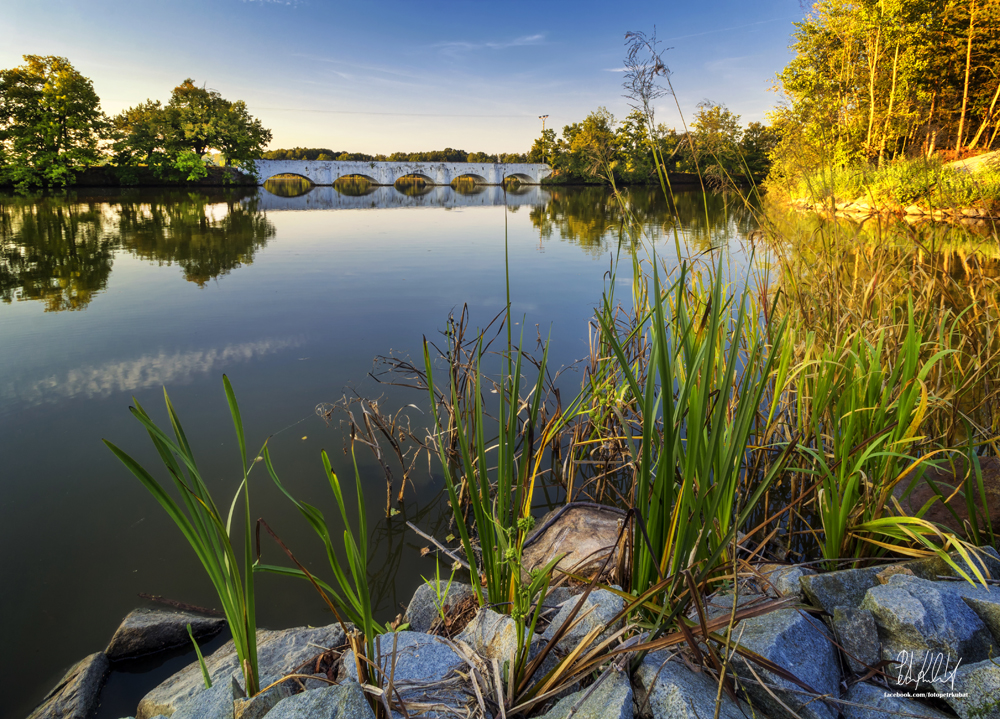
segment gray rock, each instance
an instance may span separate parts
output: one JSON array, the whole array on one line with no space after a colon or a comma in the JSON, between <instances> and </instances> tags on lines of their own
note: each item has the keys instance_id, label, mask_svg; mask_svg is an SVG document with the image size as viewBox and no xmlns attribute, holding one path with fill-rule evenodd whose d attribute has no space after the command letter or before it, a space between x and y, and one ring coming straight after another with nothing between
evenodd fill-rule
<instances>
[{"instance_id":1,"label":"gray rock","mask_svg":"<svg viewBox=\"0 0 1000 719\"><path fill-rule=\"evenodd\" d=\"M704 605L706 617L709 621L722 616L728 617L732 615L734 595L729 593L715 595L709 598ZM741 591L736 597L737 609L771 600L766 595L748 591ZM690 619L698 621L697 609L693 608L687 613Z\"/></svg>"},{"instance_id":2,"label":"gray rock","mask_svg":"<svg viewBox=\"0 0 1000 719\"><path fill-rule=\"evenodd\" d=\"M344 642L344 633L338 624L317 628L301 627L278 631L262 630L257 631L259 673L261 677L280 676L291 673L302 664L322 652L324 648L332 648ZM147 694L138 704L137 719L150 719L158 714L171 716L198 695L206 691L199 663L195 661L184 669L173 675ZM204 659L214 685L229 685L233 675L242 677L233 642L229 641L215 652Z\"/></svg>"},{"instance_id":3,"label":"gray rock","mask_svg":"<svg viewBox=\"0 0 1000 719\"><path fill-rule=\"evenodd\" d=\"M96 705L109 667L108 659L102 651L88 656L71 667L52 691L44 698L42 702L30 715L28 719L87 719Z\"/></svg>"},{"instance_id":4,"label":"gray rock","mask_svg":"<svg viewBox=\"0 0 1000 719\"><path fill-rule=\"evenodd\" d=\"M958 589L945 582L933 582L906 575L893 575L887 584L868 589L861 608L870 610L875 618L882 647L882 658L892 661L910 658L921 664L923 655L941 653L953 664L959 660L972 663L1000 654L1000 649L993 640L985 625L975 612L965 603Z\"/></svg>"},{"instance_id":5,"label":"gray rock","mask_svg":"<svg viewBox=\"0 0 1000 719\"><path fill-rule=\"evenodd\" d=\"M989 630L996 642L1000 645L1000 587L975 585L965 581L936 581L931 584L938 591L950 593L962 598L965 602L977 615ZM918 584L923 580L893 580L897 583L902 582L904 586L911 582Z\"/></svg>"},{"instance_id":6,"label":"gray rock","mask_svg":"<svg viewBox=\"0 0 1000 719\"><path fill-rule=\"evenodd\" d=\"M209 688L195 694L186 701L179 704L178 708L170 714L164 713L172 719L234 719L234 689L231 681L218 681Z\"/></svg>"},{"instance_id":7,"label":"gray rock","mask_svg":"<svg viewBox=\"0 0 1000 719\"><path fill-rule=\"evenodd\" d=\"M115 632L105 652L109 659L113 661L149 654L178 646L190 644L190 639L186 627L189 622L196 638L213 636L225 626L225 620L221 618L208 617L188 612L140 608L129 613Z\"/></svg>"},{"instance_id":8,"label":"gray rock","mask_svg":"<svg viewBox=\"0 0 1000 719\"><path fill-rule=\"evenodd\" d=\"M513 661L517 647L517 630L515 621L508 616L499 614L483 607L455 639L465 642L478 654L488 662L495 658L503 666L505 662Z\"/></svg>"},{"instance_id":9,"label":"gray rock","mask_svg":"<svg viewBox=\"0 0 1000 719\"><path fill-rule=\"evenodd\" d=\"M516 623L509 617L484 608L479 611L477 615L455 639L464 642L477 654L489 663L495 658L498 662L504 677L515 656L517 645L517 634ZM533 681L538 681L558 665L560 658L556 651L550 651L532 677ZM536 634L530 638L528 657L529 661L535 658L548 641L541 636ZM563 696L577 686L579 682L575 682L555 696Z\"/></svg>"},{"instance_id":10,"label":"gray rock","mask_svg":"<svg viewBox=\"0 0 1000 719\"><path fill-rule=\"evenodd\" d=\"M625 608L623 599L610 591L594 589L589 595L574 618L573 625L557 644L557 648L564 653L572 651L591 630L597 627L608 627L596 638L595 643L607 637L620 626L620 620L612 626L611 621ZM579 598L571 598L562 604L558 612L542 636L547 641L551 640L557 631L566 622L575 606L579 602Z\"/></svg>"},{"instance_id":11,"label":"gray rock","mask_svg":"<svg viewBox=\"0 0 1000 719\"><path fill-rule=\"evenodd\" d=\"M838 656L828 629L820 620L796 609L788 608L744 620L736 627L734 636L741 645L787 670L819 694L838 698L840 675ZM751 665L762 681L787 705L804 719L837 719L838 709L804 694L801 687L757 665ZM758 682L748 667L748 661L738 654L733 657L733 665L748 696L770 719L791 719L791 715Z\"/></svg>"},{"instance_id":12,"label":"gray rock","mask_svg":"<svg viewBox=\"0 0 1000 719\"><path fill-rule=\"evenodd\" d=\"M815 571L807 567L792 565L767 564L759 567L758 570L766 581L761 582L766 592L774 596L780 597L792 595L802 596L801 578L808 575L815 575Z\"/></svg>"},{"instance_id":13,"label":"gray rock","mask_svg":"<svg viewBox=\"0 0 1000 719\"><path fill-rule=\"evenodd\" d=\"M567 719L575 706L576 710L572 715L573 719L633 719L633 692L627 672L611 671L611 675L605 678L597 688L587 697L590 687L561 698L552 708L539 719Z\"/></svg>"},{"instance_id":14,"label":"gray rock","mask_svg":"<svg viewBox=\"0 0 1000 719\"><path fill-rule=\"evenodd\" d=\"M321 673L312 675L317 679L306 679L302 680L303 688L304 691L311 691L325 688L331 686L331 684L326 674Z\"/></svg>"},{"instance_id":15,"label":"gray rock","mask_svg":"<svg viewBox=\"0 0 1000 719\"><path fill-rule=\"evenodd\" d=\"M1000 645L1000 588L992 586L991 593L996 596L986 599L981 596L974 596L964 595L963 598L966 603L980 618L989 630L996 642Z\"/></svg>"},{"instance_id":16,"label":"gray rock","mask_svg":"<svg viewBox=\"0 0 1000 719\"><path fill-rule=\"evenodd\" d=\"M634 675L637 687L637 703L640 715L651 716L655 719L702 719L714 716L718 686L715 680L706 674L694 672L686 666L680 658L661 651L648 654ZM748 706L741 702L739 706L723 691L719 709L719 719L742 719L753 715Z\"/></svg>"},{"instance_id":17,"label":"gray rock","mask_svg":"<svg viewBox=\"0 0 1000 719\"><path fill-rule=\"evenodd\" d=\"M879 585L877 575L885 566L874 566L862 568L836 571L822 574L804 576L800 578L800 584L807 599L814 605L823 609L832 616L835 607L844 607L855 608L859 607L869 589Z\"/></svg>"},{"instance_id":18,"label":"gray rock","mask_svg":"<svg viewBox=\"0 0 1000 719\"><path fill-rule=\"evenodd\" d=\"M235 699L233 709L234 719L260 719L270 712L279 702L292 695L292 685L289 680L276 685L265 691L258 694L253 697L244 699Z\"/></svg>"},{"instance_id":19,"label":"gray rock","mask_svg":"<svg viewBox=\"0 0 1000 719\"><path fill-rule=\"evenodd\" d=\"M880 585L877 575L885 569L887 565L877 565L858 569L841 570L822 574L807 575L800 578L801 585L806 598L814 605L823 609L832 616L834 607L841 606L856 608L860 606L868 589ZM917 577L935 581L940 576L958 576L954 570L943 560L935 556L902 562L898 566L909 569ZM992 547L981 548L983 563L993 577L1000 577L1000 558ZM968 572L970 568L967 564L956 552L950 556L959 567Z\"/></svg>"},{"instance_id":20,"label":"gray rock","mask_svg":"<svg viewBox=\"0 0 1000 719\"><path fill-rule=\"evenodd\" d=\"M417 588L403 616L403 621L410 623L410 631L425 632L430 630L435 621L439 619L439 597L435 587L425 582ZM475 594L473 588L469 585L456 582L452 582L449 588L445 582L440 588L442 596L440 601L445 609Z\"/></svg>"},{"instance_id":21,"label":"gray rock","mask_svg":"<svg viewBox=\"0 0 1000 719\"><path fill-rule=\"evenodd\" d=\"M457 713L464 714L466 708L477 703L473 688L458 672L468 673L468 665L447 640L437 636L408 631L378 635L375 641L377 651L381 661L383 688L387 686L390 673L392 674L394 693L398 692L411 716L444 717ZM357 681L357 668L353 650L347 650L342 658L341 675ZM395 654L393 662L394 642Z\"/></svg>"},{"instance_id":22,"label":"gray rock","mask_svg":"<svg viewBox=\"0 0 1000 719\"><path fill-rule=\"evenodd\" d=\"M851 686L843 700L850 703L841 705L841 709L844 719L883 719L897 713L909 717L913 716L925 719L950 719L949 715L908 698L892 696L895 692L867 682L861 682ZM863 706L852 706L854 704Z\"/></svg>"},{"instance_id":23,"label":"gray rock","mask_svg":"<svg viewBox=\"0 0 1000 719\"><path fill-rule=\"evenodd\" d=\"M850 671L858 674L868 672L868 667L875 665L881 657L878 630L874 615L868 610L837 607L834 611L832 621L835 636L847 655L847 660Z\"/></svg>"},{"instance_id":24,"label":"gray rock","mask_svg":"<svg viewBox=\"0 0 1000 719\"><path fill-rule=\"evenodd\" d=\"M954 675L954 680L935 682L933 686L935 691L947 695L943 698L962 719L981 719L1000 717L1000 668L993 659L966 665L959 665Z\"/></svg>"},{"instance_id":25,"label":"gray rock","mask_svg":"<svg viewBox=\"0 0 1000 719\"><path fill-rule=\"evenodd\" d=\"M583 587L577 587L561 586L549 590L549 591L543 602L544 607L556 607L573 598L578 596L584 591Z\"/></svg>"},{"instance_id":26,"label":"gray rock","mask_svg":"<svg viewBox=\"0 0 1000 719\"><path fill-rule=\"evenodd\" d=\"M346 681L338 685L332 685L322 689L301 693L282 700L267 715L267 719L374 719L374 714L368 703L360 686L356 681Z\"/></svg>"}]
</instances>

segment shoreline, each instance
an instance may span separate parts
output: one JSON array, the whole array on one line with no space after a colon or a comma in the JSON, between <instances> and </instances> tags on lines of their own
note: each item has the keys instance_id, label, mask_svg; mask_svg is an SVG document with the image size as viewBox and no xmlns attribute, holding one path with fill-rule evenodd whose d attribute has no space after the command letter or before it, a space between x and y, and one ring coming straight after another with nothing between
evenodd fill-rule
<instances>
[{"instance_id":1,"label":"shoreline","mask_svg":"<svg viewBox=\"0 0 1000 719\"><path fill-rule=\"evenodd\" d=\"M817 214L831 218L839 218L863 222L874 217L887 218L892 217L912 224L925 221L944 222L972 227L982 227L1000 222L1000 212L994 212L976 207L963 207L931 208L913 204L906 206L890 203L871 203L863 201L843 202L812 202L802 198L781 201L784 205L797 212Z\"/></svg>"}]
</instances>

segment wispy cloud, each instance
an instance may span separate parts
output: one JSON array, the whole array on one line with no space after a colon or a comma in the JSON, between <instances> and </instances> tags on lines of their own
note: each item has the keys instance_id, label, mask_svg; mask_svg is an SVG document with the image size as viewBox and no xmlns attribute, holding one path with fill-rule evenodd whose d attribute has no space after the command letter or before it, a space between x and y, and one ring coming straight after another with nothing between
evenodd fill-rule
<instances>
[{"instance_id":1,"label":"wispy cloud","mask_svg":"<svg viewBox=\"0 0 1000 719\"><path fill-rule=\"evenodd\" d=\"M286 349L302 345L306 341L302 336L282 339L272 339L183 352L147 354L134 359L116 361L70 369L65 374L55 375L32 381L13 383L0 389L0 396L9 399L16 398L31 405L77 397L93 398L165 385L190 382L196 375L203 375L236 363L245 362Z\"/></svg>"},{"instance_id":2,"label":"wispy cloud","mask_svg":"<svg viewBox=\"0 0 1000 719\"><path fill-rule=\"evenodd\" d=\"M432 46L445 54L454 54L482 49L497 50L542 44L546 38L544 32L503 41L487 41L483 42L463 41L449 41L438 43Z\"/></svg>"},{"instance_id":3,"label":"wispy cloud","mask_svg":"<svg viewBox=\"0 0 1000 719\"><path fill-rule=\"evenodd\" d=\"M604 70L605 72L622 73L627 72L628 68L622 67L618 67L620 68L605 68Z\"/></svg>"},{"instance_id":4,"label":"wispy cloud","mask_svg":"<svg viewBox=\"0 0 1000 719\"><path fill-rule=\"evenodd\" d=\"M296 7L304 3L300 0L241 0L245 4L273 4Z\"/></svg>"}]
</instances>

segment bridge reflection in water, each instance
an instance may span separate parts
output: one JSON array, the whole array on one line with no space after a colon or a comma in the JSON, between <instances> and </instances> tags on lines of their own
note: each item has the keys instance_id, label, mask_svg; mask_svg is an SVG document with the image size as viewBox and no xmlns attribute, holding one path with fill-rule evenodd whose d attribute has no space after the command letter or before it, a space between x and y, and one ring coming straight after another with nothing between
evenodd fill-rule
<instances>
[{"instance_id":1,"label":"bridge reflection in water","mask_svg":"<svg viewBox=\"0 0 1000 719\"><path fill-rule=\"evenodd\" d=\"M453 208L489 206L543 206L552 198L549 192L536 184L505 191L502 186L477 186L473 192L460 192L449 186L430 186L423 194L405 194L391 186L371 187L372 191L362 195L345 194L330 186L317 186L304 194L294 197L281 197L262 189L254 199L257 208L266 211L333 209L372 209L430 207Z\"/></svg>"}]
</instances>

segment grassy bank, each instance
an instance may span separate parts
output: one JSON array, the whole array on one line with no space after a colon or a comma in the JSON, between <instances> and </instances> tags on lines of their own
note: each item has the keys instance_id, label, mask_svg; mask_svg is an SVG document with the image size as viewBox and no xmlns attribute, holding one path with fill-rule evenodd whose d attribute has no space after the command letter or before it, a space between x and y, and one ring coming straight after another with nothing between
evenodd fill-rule
<instances>
[{"instance_id":1,"label":"grassy bank","mask_svg":"<svg viewBox=\"0 0 1000 719\"><path fill-rule=\"evenodd\" d=\"M985 216L1000 217L1000 162L987 163L971 172L937 158L910 158L900 157L880 165L827 165L811 168L789 169L768 179L767 188L770 193L786 199L830 209L843 209L848 205L864 205L882 212L904 212L909 208L919 208L929 214L936 210L977 209Z\"/></svg>"}]
</instances>

